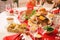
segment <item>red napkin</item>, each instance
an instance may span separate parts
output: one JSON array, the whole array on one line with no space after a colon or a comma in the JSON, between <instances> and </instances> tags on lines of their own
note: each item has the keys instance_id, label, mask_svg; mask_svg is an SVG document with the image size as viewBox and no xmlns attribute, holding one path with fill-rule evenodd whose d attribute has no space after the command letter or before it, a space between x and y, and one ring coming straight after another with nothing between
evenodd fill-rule
<instances>
[{"instance_id":1,"label":"red napkin","mask_svg":"<svg viewBox=\"0 0 60 40\"><path fill-rule=\"evenodd\" d=\"M60 10L60 9L58 9L51 12L54 14L58 14Z\"/></svg>"},{"instance_id":2,"label":"red napkin","mask_svg":"<svg viewBox=\"0 0 60 40\"><path fill-rule=\"evenodd\" d=\"M37 34L43 35L41 34L45 31L40 27L35 31L39 33Z\"/></svg>"},{"instance_id":3,"label":"red napkin","mask_svg":"<svg viewBox=\"0 0 60 40\"><path fill-rule=\"evenodd\" d=\"M20 40L21 39L20 34L14 34L16 35L7 36L2 39L4 40Z\"/></svg>"},{"instance_id":4,"label":"red napkin","mask_svg":"<svg viewBox=\"0 0 60 40\"><path fill-rule=\"evenodd\" d=\"M57 30L53 30L55 31L51 33L50 34L46 33L43 35L42 40L55 40L55 37L58 35L55 35L59 32Z\"/></svg>"}]
</instances>

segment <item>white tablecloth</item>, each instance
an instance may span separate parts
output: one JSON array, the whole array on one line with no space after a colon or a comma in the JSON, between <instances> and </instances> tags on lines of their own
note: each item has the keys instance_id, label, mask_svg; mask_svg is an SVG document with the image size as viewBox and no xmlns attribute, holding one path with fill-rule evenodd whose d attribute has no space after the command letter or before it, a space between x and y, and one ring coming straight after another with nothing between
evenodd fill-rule
<instances>
[{"instance_id":1,"label":"white tablecloth","mask_svg":"<svg viewBox=\"0 0 60 40\"><path fill-rule=\"evenodd\" d=\"M8 12L4 11L6 12L2 12L0 15L0 40L3 40L3 36L4 38L5 36L14 34L16 33L11 33L7 32L7 27L8 23L6 19L8 17L9 17L11 16L8 16ZM14 18L14 22L17 23L19 23L18 19L16 18L18 17L12 16L10 17L13 17Z\"/></svg>"},{"instance_id":2,"label":"white tablecloth","mask_svg":"<svg viewBox=\"0 0 60 40\"><path fill-rule=\"evenodd\" d=\"M7 27L8 23L6 19L8 17L13 17L14 18L14 22L19 24L20 23L17 18L17 16L10 16L8 15L9 13L5 11L1 13L0 14L0 40L4 40L2 39L6 36L16 34L14 33L7 32ZM26 7L23 7L19 8L14 8L14 10L18 10L19 12L23 11L27 9Z\"/></svg>"},{"instance_id":3,"label":"white tablecloth","mask_svg":"<svg viewBox=\"0 0 60 40\"><path fill-rule=\"evenodd\" d=\"M6 36L12 35L17 33L11 33L7 31L7 27L8 23L6 19L8 17L11 17L9 16L8 16L8 12L2 12L0 15L0 40L4 40L2 39ZM14 22L20 24L20 23L17 18L16 16L11 16L12 17L14 18ZM27 39L32 40L30 37L31 36L27 36L24 34L23 33L24 37L22 37L26 39L24 40L29 40Z\"/></svg>"}]
</instances>

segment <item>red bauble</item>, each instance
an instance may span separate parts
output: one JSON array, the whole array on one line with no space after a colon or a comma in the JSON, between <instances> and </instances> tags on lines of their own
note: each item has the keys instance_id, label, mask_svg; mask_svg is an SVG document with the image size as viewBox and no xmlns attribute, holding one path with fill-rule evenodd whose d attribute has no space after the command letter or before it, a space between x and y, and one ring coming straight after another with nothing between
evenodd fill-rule
<instances>
[{"instance_id":1,"label":"red bauble","mask_svg":"<svg viewBox=\"0 0 60 40\"><path fill-rule=\"evenodd\" d=\"M14 12L11 8L10 13L14 13Z\"/></svg>"}]
</instances>

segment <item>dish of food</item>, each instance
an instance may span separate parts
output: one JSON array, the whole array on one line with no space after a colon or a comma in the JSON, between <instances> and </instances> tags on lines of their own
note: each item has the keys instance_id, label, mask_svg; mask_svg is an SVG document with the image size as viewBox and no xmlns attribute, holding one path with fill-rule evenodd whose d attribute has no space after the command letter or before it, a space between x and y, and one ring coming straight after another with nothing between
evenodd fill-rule
<instances>
[{"instance_id":1,"label":"dish of food","mask_svg":"<svg viewBox=\"0 0 60 40\"><path fill-rule=\"evenodd\" d=\"M21 24L19 24L13 23L9 25L7 29L9 31L7 32L11 32L20 33L18 32L23 33L27 30L27 25L25 23Z\"/></svg>"},{"instance_id":2,"label":"dish of food","mask_svg":"<svg viewBox=\"0 0 60 40\"><path fill-rule=\"evenodd\" d=\"M43 28L46 26L48 26L46 29L47 30L46 33L50 34L50 33L54 33L56 35L58 32L56 32L56 34L54 33L54 29L52 28L51 27L55 27L53 25L51 25L53 23L49 21L54 20L52 19L50 20L50 18L54 18L55 15L51 13L48 15L48 11L45 8L40 8L40 9L38 9L37 11L36 10L25 10L26 11L20 12L20 14L18 15L18 19L20 23L20 24L13 22L14 21L14 18L13 17L11 18L11 17L7 17L7 21L10 22L9 25L7 24L8 26L7 27L7 31L11 33L21 33L21 34L25 34L27 37L28 35L31 36L32 39L34 39L36 37L36 38L43 38L44 37L45 38L45 36L44 35L45 33L44 33L45 30ZM37 32L37 34L35 35L35 37L34 37L34 33L36 33ZM38 28L42 28L38 30ZM42 33L38 33L38 31ZM43 29L42 31L41 29ZM48 17L50 17L48 18ZM52 26L50 27L50 26ZM48 17L47 16L48 16ZM16 17L17 18L17 17ZM16 20L15 20L16 21ZM49 26L48 25L49 25ZM37 31L36 30L37 30ZM31 34L31 35L30 35ZM53 36L53 35L52 35Z\"/></svg>"},{"instance_id":3,"label":"dish of food","mask_svg":"<svg viewBox=\"0 0 60 40\"><path fill-rule=\"evenodd\" d=\"M12 23L14 20L14 18L8 17L7 19L8 23Z\"/></svg>"}]
</instances>

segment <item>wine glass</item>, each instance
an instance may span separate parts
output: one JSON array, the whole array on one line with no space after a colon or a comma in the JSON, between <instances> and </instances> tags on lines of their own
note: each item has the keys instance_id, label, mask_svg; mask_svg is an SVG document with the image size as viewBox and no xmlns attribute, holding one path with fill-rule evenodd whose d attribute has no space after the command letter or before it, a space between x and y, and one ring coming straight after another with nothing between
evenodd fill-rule
<instances>
[{"instance_id":1,"label":"wine glass","mask_svg":"<svg viewBox=\"0 0 60 40\"><path fill-rule=\"evenodd\" d=\"M11 8L10 4L6 4L6 7L5 8L8 13Z\"/></svg>"}]
</instances>

